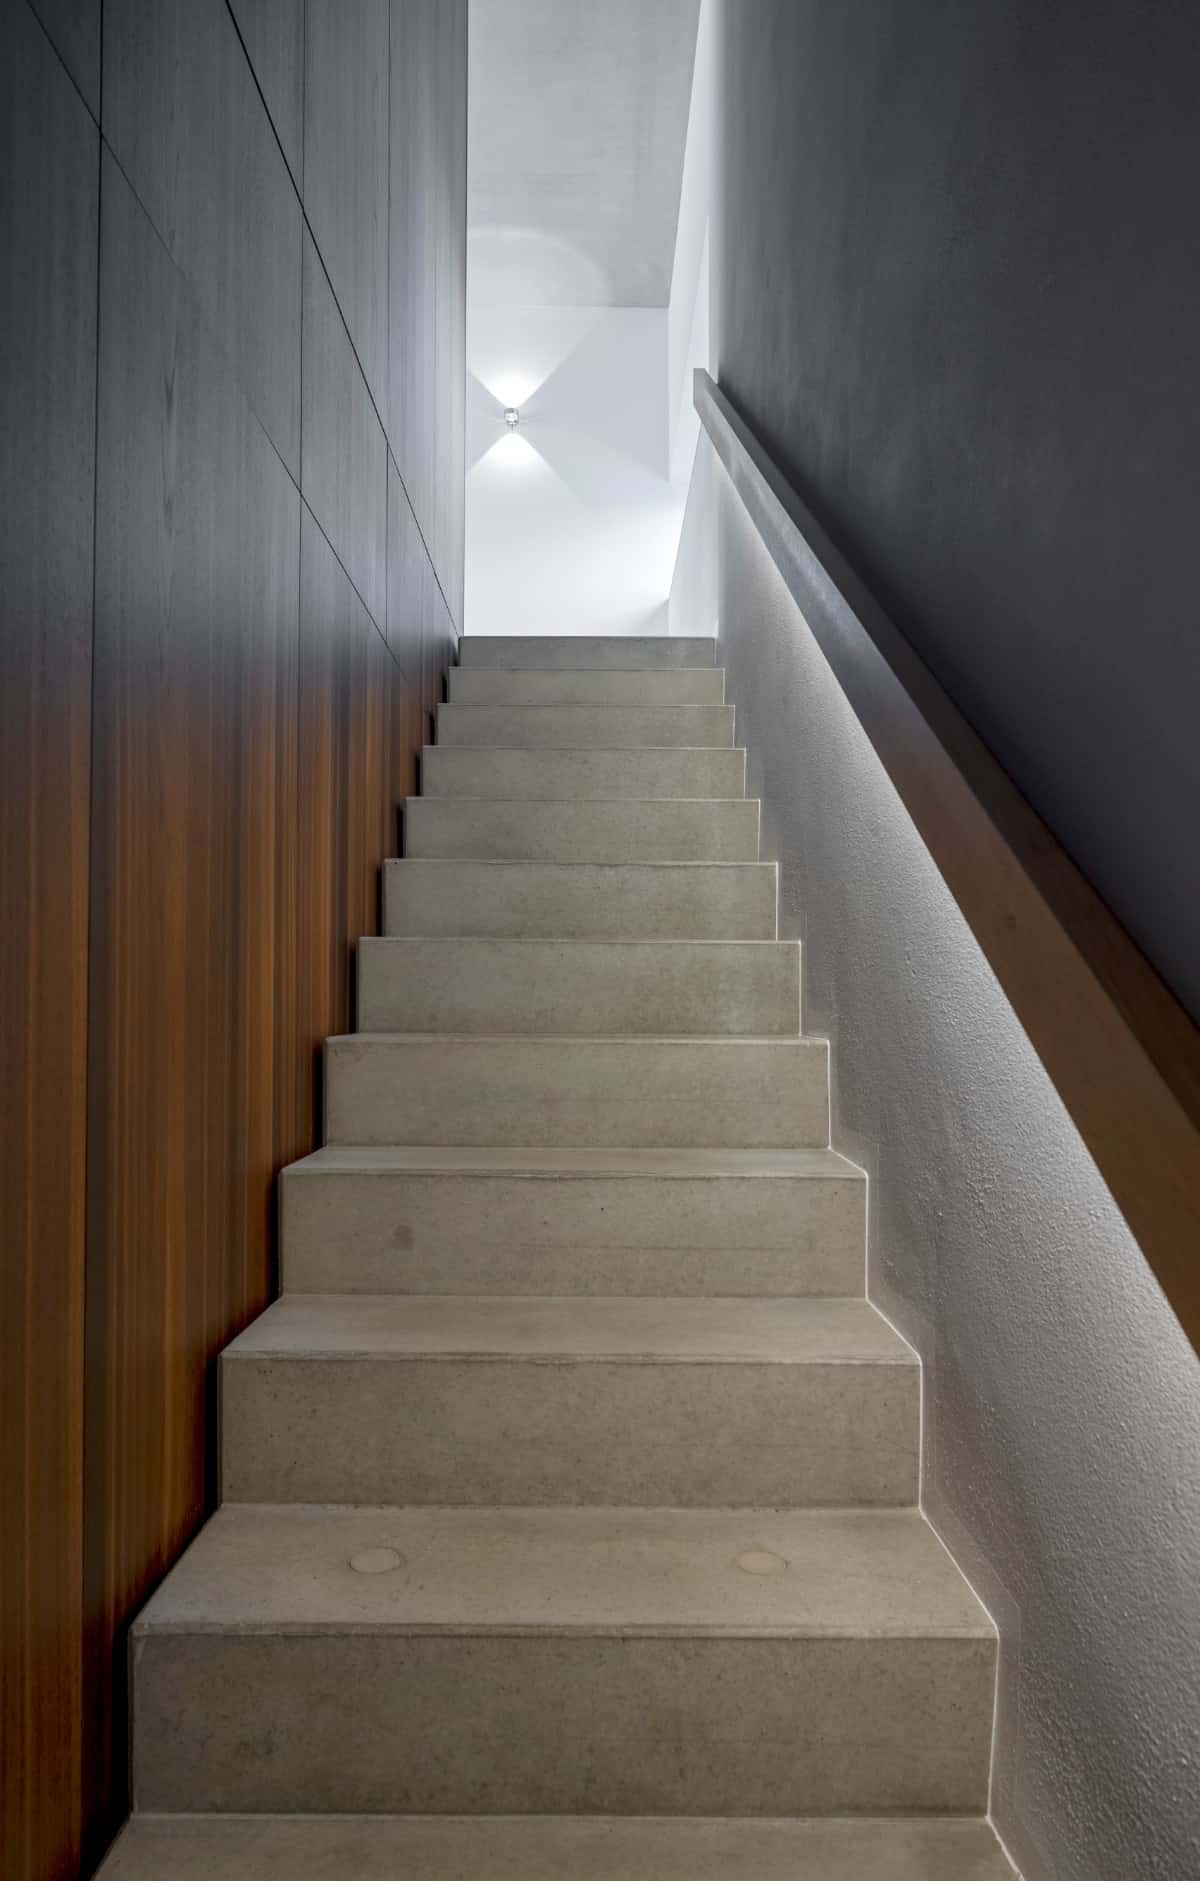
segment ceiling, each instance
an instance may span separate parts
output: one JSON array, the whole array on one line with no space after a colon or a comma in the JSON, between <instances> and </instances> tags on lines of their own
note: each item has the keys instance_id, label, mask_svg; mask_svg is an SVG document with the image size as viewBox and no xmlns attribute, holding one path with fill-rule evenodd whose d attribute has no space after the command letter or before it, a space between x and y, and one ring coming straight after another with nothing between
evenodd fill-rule
<instances>
[{"instance_id":1,"label":"ceiling","mask_svg":"<svg viewBox=\"0 0 1200 1881\"><path fill-rule=\"evenodd\" d=\"M474 305L665 306L669 299L699 0L470 0L469 200L469 296Z\"/></svg>"}]
</instances>

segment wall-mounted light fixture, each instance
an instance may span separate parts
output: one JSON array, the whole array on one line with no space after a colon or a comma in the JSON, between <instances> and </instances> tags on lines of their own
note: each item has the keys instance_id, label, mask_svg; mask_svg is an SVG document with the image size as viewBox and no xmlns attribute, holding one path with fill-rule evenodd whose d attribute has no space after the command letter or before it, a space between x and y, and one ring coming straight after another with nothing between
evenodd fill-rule
<instances>
[{"instance_id":1,"label":"wall-mounted light fixture","mask_svg":"<svg viewBox=\"0 0 1200 1881\"><path fill-rule=\"evenodd\" d=\"M520 412L518 408L514 407L507 407L504 412L504 420L510 431L514 431L518 428L520 421Z\"/></svg>"}]
</instances>

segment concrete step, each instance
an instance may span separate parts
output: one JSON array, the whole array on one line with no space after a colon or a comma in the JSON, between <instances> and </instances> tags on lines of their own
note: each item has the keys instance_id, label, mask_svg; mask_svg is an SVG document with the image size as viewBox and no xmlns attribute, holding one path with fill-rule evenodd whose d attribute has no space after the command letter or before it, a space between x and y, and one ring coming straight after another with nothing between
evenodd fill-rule
<instances>
[{"instance_id":1,"label":"concrete step","mask_svg":"<svg viewBox=\"0 0 1200 1881\"><path fill-rule=\"evenodd\" d=\"M227 1347L220 1360L222 1495L224 1502L658 1507L914 1505L918 1487L920 1373L916 1355L866 1300L442 1297L299 1294L281 1298Z\"/></svg>"},{"instance_id":2,"label":"concrete step","mask_svg":"<svg viewBox=\"0 0 1200 1881\"><path fill-rule=\"evenodd\" d=\"M408 859L386 861L383 876L384 935L633 940L675 939L768 941L776 937L777 868L774 863L715 864L695 863L605 864Z\"/></svg>"},{"instance_id":3,"label":"concrete step","mask_svg":"<svg viewBox=\"0 0 1200 1881\"><path fill-rule=\"evenodd\" d=\"M796 1036L799 1031L799 948L797 943L669 940L627 941L364 937L357 949L358 1022L366 1031L506 1035L709 1036Z\"/></svg>"},{"instance_id":4,"label":"concrete step","mask_svg":"<svg viewBox=\"0 0 1200 1881\"><path fill-rule=\"evenodd\" d=\"M734 747L734 708L723 705L685 705L677 706L503 705L499 706L439 704L436 713L436 743L442 746L499 749L592 749Z\"/></svg>"},{"instance_id":5,"label":"concrete step","mask_svg":"<svg viewBox=\"0 0 1200 1881\"><path fill-rule=\"evenodd\" d=\"M565 705L620 706L722 705L724 701L724 670L710 665L659 670L599 671L490 669L470 666L451 668L448 677L448 701L464 705Z\"/></svg>"},{"instance_id":6,"label":"concrete step","mask_svg":"<svg viewBox=\"0 0 1200 1881\"><path fill-rule=\"evenodd\" d=\"M459 662L463 667L510 668L521 670L648 670L715 665L716 643L713 638L674 636L566 636L465 636L459 640Z\"/></svg>"},{"instance_id":7,"label":"concrete step","mask_svg":"<svg viewBox=\"0 0 1200 1881\"><path fill-rule=\"evenodd\" d=\"M982 1811L986 1808L995 1657L994 1629L940 1542L916 1511L473 1510L227 1505L213 1517L141 1613L132 1640L134 1806L143 1811L795 1815Z\"/></svg>"},{"instance_id":8,"label":"concrete step","mask_svg":"<svg viewBox=\"0 0 1200 1881\"><path fill-rule=\"evenodd\" d=\"M404 850L408 857L460 858L585 863L690 862L753 862L759 853L759 803L749 799L524 802L426 797L407 799L404 808Z\"/></svg>"},{"instance_id":9,"label":"concrete step","mask_svg":"<svg viewBox=\"0 0 1200 1881\"><path fill-rule=\"evenodd\" d=\"M100 1871L101 1881L312 1881L535 1881L765 1881L1014 1881L1014 1873L987 1822L977 1818L791 1819L356 1816L134 1817Z\"/></svg>"},{"instance_id":10,"label":"concrete step","mask_svg":"<svg viewBox=\"0 0 1200 1881\"><path fill-rule=\"evenodd\" d=\"M828 1145L828 1056L822 1040L696 1040L514 1039L360 1034L329 1039L325 1051L326 1141L339 1144L474 1145L547 1148L588 1147L795 1149Z\"/></svg>"},{"instance_id":11,"label":"concrete step","mask_svg":"<svg viewBox=\"0 0 1200 1881\"><path fill-rule=\"evenodd\" d=\"M860 1171L831 1151L603 1151L327 1147L288 1167L280 1178L282 1283L287 1291L682 1296L849 1296L863 1292L867 1181Z\"/></svg>"},{"instance_id":12,"label":"concrete step","mask_svg":"<svg viewBox=\"0 0 1200 1881\"><path fill-rule=\"evenodd\" d=\"M421 788L424 796L510 799L727 799L745 796L745 751L740 749L663 747L653 749L544 751L425 746L421 763Z\"/></svg>"}]
</instances>

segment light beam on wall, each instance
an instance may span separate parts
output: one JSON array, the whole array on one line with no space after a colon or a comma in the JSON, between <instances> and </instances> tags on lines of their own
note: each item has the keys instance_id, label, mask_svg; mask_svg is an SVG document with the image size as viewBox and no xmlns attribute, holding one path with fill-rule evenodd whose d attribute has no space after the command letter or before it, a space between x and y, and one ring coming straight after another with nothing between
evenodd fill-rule
<instances>
[{"instance_id":1,"label":"light beam on wall","mask_svg":"<svg viewBox=\"0 0 1200 1881\"><path fill-rule=\"evenodd\" d=\"M543 378L527 370L523 372L518 366L476 374L488 390L494 396L501 407L519 409L528 403L543 382Z\"/></svg>"},{"instance_id":2,"label":"light beam on wall","mask_svg":"<svg viewBox=\"0 0 1200 1881\"><path fill-rule=\"evenodd\" d=\"M498 440L486 454L485 461L507 472L518 474L527 473L544 463L540 455L516 430L509 430Z\"/></svg>"}]
</instances>

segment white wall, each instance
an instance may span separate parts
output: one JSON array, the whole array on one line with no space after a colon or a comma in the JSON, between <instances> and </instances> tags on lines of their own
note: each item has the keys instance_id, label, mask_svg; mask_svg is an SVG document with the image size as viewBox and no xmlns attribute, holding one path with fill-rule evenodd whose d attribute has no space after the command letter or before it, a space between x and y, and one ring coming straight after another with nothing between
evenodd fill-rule
<instances>
[{"instance_id":1,"label":"white wall","mask_svg":"<svg viewBox=\"0 0 1200 1881\"><path fill-rule=\"evenodd\" d=\"M687 564L694 576L672 585L699 430L692 401L692 369L710 360L709 262L719 17L718 0L701 0L669 306L661 308L484 305L476 296L468 317L466 582L465 619L467 633L710 632L715 626L715 561L693 496ZM515 437L507 435L502 414L506 405L519 406L522 420Z\"/></svg>"},{"instance_id":2,"label":"white wall","mask_svg":"<svg viewBox=\"0 0 1200 1881\"><path fill-rule=\"evenodd\" d=\"M670 415L670 468L673 481L687 493L668 610L669 632L677 634L716 634L719 615L716 520L712 467L699 455L700 425L693 400L693 373L696 366L710 367L715 344L710 288L717 128L719 0L701 0L668 320L668 400Z\"/></svg>"},{"instance_id":3,"label":"white wall","mask_svg":"<svg viewBox=\"0 0 1200 1881\"><path fill-rule=\"evenodd\" d=\"M695 453L668 606L668 630L671 634L716 636L719 628L719 572L717 478L724 473L707 437L702 438Z\"/></svg>"},{"instance_id":4,"label":"white wall","mask_svg":"<svg viewBox=\"0 0 1200 1881\"><path fill-rule=\"evenodd\" d=\"M669 481L667 309L476 307L468 319L466 580L465 631L474 634L630 633L667 632L667 605L687 488ZM521 409L520 429L510 435L502 413L510 403Z\"/></svg>"},{"instance_id":5,"label":"white wall","mask_svg":"<svg viewBox=\"0 0 1200 1881\"><path fill-rule=\"evenodd\" d=\"M717 117L717 51L719 10L715 0L701 0L668 315L668 359L671 473L676 482L688 483L700 430L692 395L692 371L697 366L709 366L711 349L710 255Z\"/></svg>"}]
</instances>

